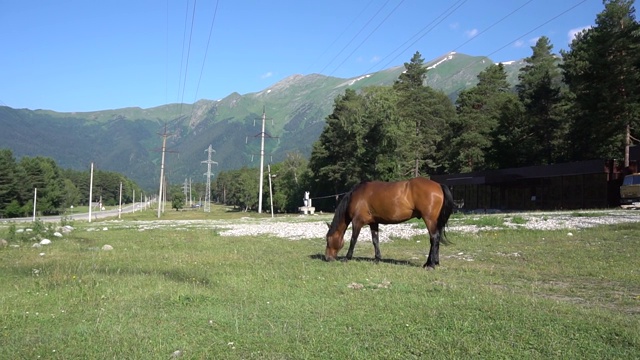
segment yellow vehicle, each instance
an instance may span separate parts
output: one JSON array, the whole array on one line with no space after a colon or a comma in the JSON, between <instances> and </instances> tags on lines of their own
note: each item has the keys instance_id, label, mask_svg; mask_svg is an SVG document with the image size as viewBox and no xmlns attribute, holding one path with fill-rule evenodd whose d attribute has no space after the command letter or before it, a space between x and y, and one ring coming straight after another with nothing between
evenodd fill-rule
<instances>
[{"instance_id":1,"label":"yellow vehicle","mask_svg":"<svg viewBox=\"0 0 640 360\"><path fill-rule=\"evenodd\" d=\"M620 207L627 209L640 209L640 173L634 173L636 174L631 174L624 177L623 183L620 187Z\"/></svg>"}]
</instances>

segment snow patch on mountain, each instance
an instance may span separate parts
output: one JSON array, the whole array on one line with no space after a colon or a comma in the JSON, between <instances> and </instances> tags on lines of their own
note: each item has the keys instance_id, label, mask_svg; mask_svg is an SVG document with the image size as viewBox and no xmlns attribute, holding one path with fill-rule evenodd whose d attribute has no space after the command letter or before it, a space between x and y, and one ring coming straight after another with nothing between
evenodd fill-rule
<instances>
[{"instance_id":1,"label":"snow patch on mountain","mask_svg":"<svg viewBox=\"0 0 640 360\"><path fill-rule=\"evenodd\" d=\"M368 74L359 77L350 79L342 83L335 87L351 86L356 83L356 82L370 77L371 75L372 74Z\"/></svg>"},{"instance_id":2,"label":"snow patch on mountain","mask_svg":"<svg viewBox=\"0 0 640 360\"><path fill-rule=\"evenodd\" d=\"M450 53L438 61L434 64L427 67L427 70L433 69L444 62L450 60L452 60L456 52L450 52Z\"/></svg>"}]
</instances>

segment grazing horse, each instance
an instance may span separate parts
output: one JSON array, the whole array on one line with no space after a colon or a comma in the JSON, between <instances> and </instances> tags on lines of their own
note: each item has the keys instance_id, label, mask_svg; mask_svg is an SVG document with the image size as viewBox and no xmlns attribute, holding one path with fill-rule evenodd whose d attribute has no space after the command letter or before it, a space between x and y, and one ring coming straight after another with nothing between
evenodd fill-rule
<instances>
[{"instance_id":1,"label":"grazing horse","mask_svg":"<svg viewBox=\"0 0 640 360\"><path fill-rule=\"evenodd\" d=\"M343 198L338 205L326 236L325 261L335 260L338 253L344 245L344 235L350 223L352 224L352 234L349 249L346 255L347 261L352 258L354 250L361 228L368 224L371 230L376 262L381 259L379 247L379 224L395 224L407 221L412 218L422 218L429 232L430 240L430 251L426 262L423 266L426 270L434 269L439 263L439 242L446 242L444 231L445 226L453 210L454 204L452 195L448 187L428 179L417 177L406 181L388 182L373 181L369 182L362 182L353 187Z\"/></svg>"}]
</instances>

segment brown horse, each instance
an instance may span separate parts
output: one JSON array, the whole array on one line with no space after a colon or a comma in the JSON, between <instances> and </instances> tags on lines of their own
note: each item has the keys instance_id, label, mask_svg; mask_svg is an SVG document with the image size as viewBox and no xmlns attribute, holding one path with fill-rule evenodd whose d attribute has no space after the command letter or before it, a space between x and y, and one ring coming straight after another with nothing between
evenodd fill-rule
<instances>
[{"instance_id":1,"label":"brown horse","mask_svg":"<svg viewBox=\"0 0 640 360\"><path fill-rule=\"evenodd\" d=\"M444 231L445 226L453 210L453 197L448 187L428 179L418 177L406 181L390 182L362 182L354 187L343 197L338 206L326 237L325 260L330 261L336 259L338 253L344 245L344 233L352 222L352 234L349 249L346 255L347 260L351 260L360 230L365 225L369 225L371 230L376 262L381 259L379 247L379 224L394 224L403 222L413 218L421 218L425 223L430 235L430 250L426 263L422 266L427 269L434 269L439 263L439 242L446 242Z\"/></svg>"}]
</instances>

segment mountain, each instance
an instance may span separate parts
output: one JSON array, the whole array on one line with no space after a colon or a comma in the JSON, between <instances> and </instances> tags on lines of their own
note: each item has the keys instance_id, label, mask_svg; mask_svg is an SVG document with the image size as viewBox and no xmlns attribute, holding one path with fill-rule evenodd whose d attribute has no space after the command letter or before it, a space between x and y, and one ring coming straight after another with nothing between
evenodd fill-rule
<instances>
[{"instance_id":1,"label":"mountain","mask_svg":"<svg viewBox=\"0 0 640 360\"><path fill-rule=\"evenodd\" d=\"M313 143L319 136L324 126L324 120L333 110L334 99L348 88L356 90L375 85L391 85L404 70L404 66L397 66L385 70L349 79L330 77L318 74L293 75L259 92L242 95L235 92L220 100L200 100L193 104L170 104L147 109L128 108L90 112L63 113L46 110L14 109L0 106L0 148L10 148L17 158L25 156L51 156L62 168L88 169L92 161L97 168L122 173L138 182L142 187L152 190L156 188L160 172L162 133L167 134L166 173L170 183L180 183L190 176L194 182L201 182L206 168L201 162L207 158L205 151L210 144L216 152L212 159L220 164L213 168L214 173L224 170L259 165L261 123L263 108L267 116L265 147L266 161L279 162L290 152L297 151L308 157ZM450 53L424 64L429 68L426 81L429 86L444 91L454 101L461 91L477 84L477 74L493 62L487 57L475 57L458 53ZM505 63L509 82L515 85L522 61Z\"/></svg>"}]
</instances>

